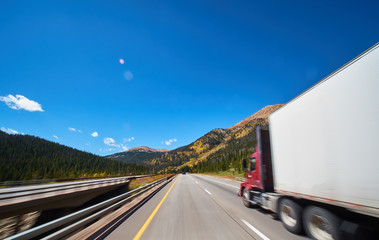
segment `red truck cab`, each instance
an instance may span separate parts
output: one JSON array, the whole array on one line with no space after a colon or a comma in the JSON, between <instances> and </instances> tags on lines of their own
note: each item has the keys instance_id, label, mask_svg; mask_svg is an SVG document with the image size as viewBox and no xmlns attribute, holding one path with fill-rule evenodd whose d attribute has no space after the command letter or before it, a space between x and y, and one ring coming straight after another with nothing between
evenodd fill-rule
<instances>
[{"instance_id":1,"label":"red truck cab","mask_svg":"<svg viewBox=\"0 0 379 240\"><path fill-rule=\"evenodd\" d=\"M249 207L253 204L258 204L261 202L260 195L263 192L273 192L273 179L271 159L270 139L269 134L269 130L259 126L256 128L257 140L256 152L250 155L249 159L243 159L242 167L245 172L246 181L240 185L240 190L239 194L243 199L245 205Z\"/></svg>"},{"instance_id":2,"label":"red truck cab","mask_svg":"<svg viewBox=\"0 0 379 240\"><path fill-rule=\"evenodd\" d=\"M259 161L260 161L258 152L254 152L256 153L251 154L249 158L245 160L246 162L246 172L245 174L246 182L242 183L241 186L250 190L260 190L261 188L260 175L260 169L256 167L259 166Z\"/></svg>"}]
</instances>

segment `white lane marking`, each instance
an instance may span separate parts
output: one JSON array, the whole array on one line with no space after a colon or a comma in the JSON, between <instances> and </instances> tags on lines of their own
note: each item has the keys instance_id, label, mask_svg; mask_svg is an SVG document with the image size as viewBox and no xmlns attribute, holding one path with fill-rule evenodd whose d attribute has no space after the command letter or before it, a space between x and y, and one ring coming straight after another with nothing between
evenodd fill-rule
<instances>
[{"instance_id":1,"label":"white lane marking","mask_svg":"<svg viewBox=\"0 0 379 240\"><path fill-rule=\"evenodd\" d=\"M219 183L224 185L238 189L240 189L240 187L238 187L228 184L214 180L213 180L209 178L207 178L208 180Z\"/></svg>"},{"instance_id":2,"label":"white lane marking","mask_svg":"<svg viewBox=\"0 0 379 240\"><path fill-rule=\"evenodd\" d=\"M263 239L266 240L271 240L267 237L262 233L250 224L250 223L243 219L240 220L248 227L252 230Z\"/></svg>"},{"instance_id":3,"label":"white lane marking","mask_svg":"<svg viewBox=\"0 0 379 240\"><path fill-rule=\"evenodd\" d=\"M210 196L211 194L207 189L204 189Z\"/></svg>"},{"instance_id":4,"label":"white lane marking","mask_svg":"<svg viewBox=\"0 0 379 240\"><path fill-rule=\"evenodd\" d=\"M198 184L197 180L196 183L197 184Z\"/></svg>"}]
</instances>

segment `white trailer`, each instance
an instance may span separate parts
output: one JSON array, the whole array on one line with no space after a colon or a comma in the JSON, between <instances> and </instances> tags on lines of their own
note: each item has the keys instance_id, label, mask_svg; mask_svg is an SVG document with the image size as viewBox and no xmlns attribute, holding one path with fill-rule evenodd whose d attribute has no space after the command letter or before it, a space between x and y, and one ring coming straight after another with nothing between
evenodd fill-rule
<instances>
[{"instance_id":1,"label":"white trailer","mask_svg":"<svg viewBox=\"0 0 379 240\"><path fill-rule=\"evenodd\" d=\"M269 139L264 140L263 130L257 130L259 151L251 155L259 166L255 175L250 172L246 173L247 181L240 186L245 205L258 204L277 213L288 230L298 234L304 228L308 235L316 239L343 239L351 237L355 239L365 239L372 236L372 230L379 227L379 124L379 43L378 43L273 113L269 118ZM255 177L262 181L261 185L252 184L256 179L248 180ZM270 177L273 184L270 191ZM269 157L264 148L271 153Z\"/></svg>"},{"instance_id":2,"label":"white trailer","mask_svg":"<svg viewBox=\"0 0 379 240\"><path fill-rule=\"evenodd\" d=\"M290 192L327 199L338 202L356 205L360 209L379 216L379 159L378 154L379 140L379 43L326 78L269 116L272 161L273 165L275 190L279 192Z\"/></svg>"}]
</instances>

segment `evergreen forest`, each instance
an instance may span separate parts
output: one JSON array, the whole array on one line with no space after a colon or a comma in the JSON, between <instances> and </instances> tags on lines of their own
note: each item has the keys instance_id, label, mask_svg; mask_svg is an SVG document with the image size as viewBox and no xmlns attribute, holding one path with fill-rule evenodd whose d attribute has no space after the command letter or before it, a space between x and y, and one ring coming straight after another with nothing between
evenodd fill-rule
<instances>
[{"instance_id":1,"label":"evergreen forest","mask_svg":"<svg viewBox=\"0 0 379 240\"><path fill-rule=\"evenodd\" d=\"M115 176L134 175L148 172L149 170L146 166L136 165L105 158L89 153L81 151L36 137L27 135L13 135L0 131L0 181L16 181L42 179L73 178L81 178L100 177Z\"/></svg>"}]
</instances>

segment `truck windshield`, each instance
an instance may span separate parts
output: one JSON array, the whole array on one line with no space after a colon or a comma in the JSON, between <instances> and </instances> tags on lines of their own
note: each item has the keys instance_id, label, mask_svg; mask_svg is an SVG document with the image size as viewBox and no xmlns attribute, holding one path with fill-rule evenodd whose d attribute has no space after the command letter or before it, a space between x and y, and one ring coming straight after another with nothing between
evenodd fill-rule
<instances>
[{"instance_id":1,"label":"truck windshield","mask_svg":"<svg viewBox=\"0 0 379 240\"><path fill-rule=\"evenodd\" d=\"M256 168L256 159L255 158L251 158L250 161L250 171L254 171Z\"/></svg>"}]
</instances>

